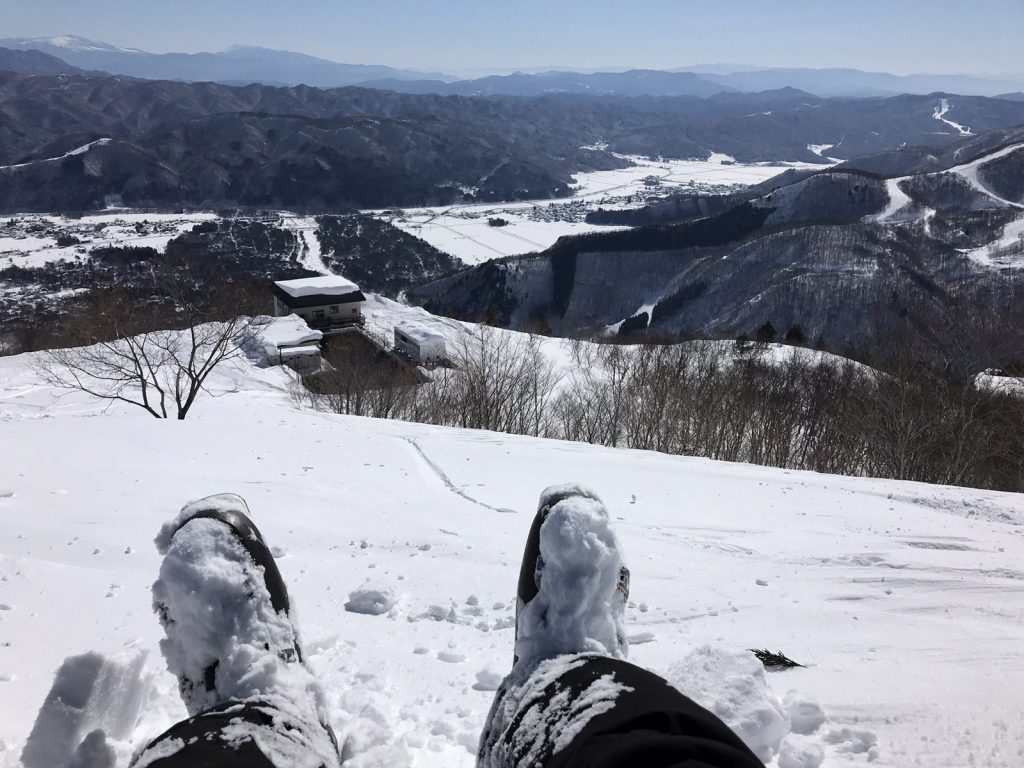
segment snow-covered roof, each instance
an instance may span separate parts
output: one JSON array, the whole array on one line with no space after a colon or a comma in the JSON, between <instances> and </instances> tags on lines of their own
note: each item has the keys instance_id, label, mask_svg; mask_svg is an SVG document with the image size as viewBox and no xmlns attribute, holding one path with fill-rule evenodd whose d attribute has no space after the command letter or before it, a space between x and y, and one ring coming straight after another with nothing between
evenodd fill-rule
<instances>
[{"instance_id":1,"label":"snow-covered roof","mask_svg":"<svg viewBox=\"0 0 1024 768\"><path fill-rule=\"evenodd\" d=\"M313 343L320 341L323 335L320 331L310 328L300 316L294 314L275 318L267 318L258 325L260 339L263 346L277 349Z\"/></svg>"},{"instance_id":2,"label":"snow-covered roof","mask_svg":"<svg viewBox=\"0 0 1024 768\"><path fill-rule=\"evenodd\" d=\"M342 277L335 275L322 276L274 282L276 286L290 297L297 298L312 296L342 296L356 292L360 290L356 284Z\"/></svg>"},{"instance_id":3,"label":"snow-covered roof","mask_svg":"<svg viewBox=\"0 0 1024 768\"><path fill-rule=\"evenodd\" d=\"M410 322L406 321L395 325L395 331L403 334L420 344L441 342L442 344L446 341L444 335L418 323Z\"/></svg>"}]
</instances>

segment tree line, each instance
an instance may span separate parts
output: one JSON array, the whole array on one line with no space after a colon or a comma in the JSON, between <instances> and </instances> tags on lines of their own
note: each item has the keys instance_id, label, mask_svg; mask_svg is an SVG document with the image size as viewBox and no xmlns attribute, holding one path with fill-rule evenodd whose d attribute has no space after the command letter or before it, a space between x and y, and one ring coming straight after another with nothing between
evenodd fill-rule
<instances>
[{"instance_id":1,"label":"tree line","mask_svg":"<svg viewBox=\"0 0 1024 768\"><path fill-rule=\"evenodd\" d=\"M1024 392L1012 378L978 377L952 365L929 365L894 340L887 366L875 367L804 349L751 342L710 342L619 344L567 341L568 362L560 370L544 352L542 337L504 332L481 326L477 334L465 336L450 352L455 367L435 371L431 382L421 386L375 381L372 389L359 386L364 373L357 366L335 373L338 391L311 392L296 386L295 399L321 410L466 428L481 429L795 469L1024 492Z\"/></svg>"}]
</instances>

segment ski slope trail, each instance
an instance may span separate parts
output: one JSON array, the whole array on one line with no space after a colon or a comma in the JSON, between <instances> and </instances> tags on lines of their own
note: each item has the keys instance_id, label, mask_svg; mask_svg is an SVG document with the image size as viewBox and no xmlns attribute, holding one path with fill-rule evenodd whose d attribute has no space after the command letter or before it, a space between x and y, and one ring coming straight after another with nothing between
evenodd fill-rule
<instances>
[{"instance_id":1,"label":"ski slope trail","mask_svg":"<svg viewBox=\"0 0 1024 768\"><path fill-rule=\"evenodd\" d=\"M939 104L935 108L933 118L955 129L959 135L964 137L976 135L970 128L957 123L945 117L950 109L950 104L947 98L942 98Z\"/></svg>"},{"instance_id":2,"label":"ski slope trail","mask_svg":"<svg viewBox=\"0 0 1024 768\"><path fill-rule=\"evenodd\" d=\"M1012 201L1002 197L980 178L980 168L987 163L994 161L1018 151L1024 150L1024 143L1019 143L1004 148L998 151L975 160L952 168L946 172L959 174L977 190L996 201L1010 207L1024 210L1024 204Z\"/></svg>"},{"instance_id":3,"label":"ski slope trail","mask_svg":"<svg viewBox=\"0 0 1024 768\"><path fill-rule=\"evenodd\" d=\"M321 243L318 235L319 225L314 217L302 217L283 215L281 219L282 226L287 230L295 232L303 245L300 256L300 263L309 270L326 275L333 273L323 260Z\"/></svg>"}]
</instances>

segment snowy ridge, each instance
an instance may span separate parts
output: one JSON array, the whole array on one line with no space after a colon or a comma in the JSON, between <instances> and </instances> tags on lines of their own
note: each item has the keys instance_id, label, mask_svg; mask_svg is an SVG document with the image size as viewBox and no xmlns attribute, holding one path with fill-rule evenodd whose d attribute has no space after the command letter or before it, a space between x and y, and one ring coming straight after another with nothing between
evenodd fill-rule
<instances>
[{"instance_id":1,"label":"snowy ridge","mask_svg":"<svg viewBox=\"0 0 1024 768\"><path fill-rule=\"evenodd\" d=\"M149 588L161 566L152 538L187 500L226 490L241 493L273 549L292 596L308 659L325 691L327 712L353 763L364 768L470 766L497 678L510 669L516 576L523 543L542 487L576 479L602 495L632 571L632 596L623 616L628 633L647 640L632 647L630 660L662 674L717 713L781 768L877 766L946 765L1017 766L1024 743L1024 698L1011 681L1024 675L1024 651L1020 643L1024 505L1021 495L781 470L507 435L322 414L297 408L288 396L289 373L239 359L209 380L212 392L185 422L159 422L125 406L104 407L82 396L54 391L42 383L29 355L0 359L0 511L6 526L0 549L0 766L14 766L63 659L93 650L110 664L124 648L149 651L145 672L154 676L141 718L117 723L127 746L137 746L186 714L157 650L162 631L150 607ZM473 334L474 327L369 300L368 313L379 327L414 317L449 334ZM781 649L808 668L765 676L745 648ZM351 612L371 600L378 612Z\"/></svg>"},{"instance_id":2,"label":"snowy ridge","mask_svg":"<svg viewBox=\"0 0 1024 768\"><path fill-rule=\"evenodd\" d=\"M57 157L40 159L12 165L0 166L0 171L9 171L23 168L42 163L47 163L58 162L68 158L86 153L94 147L106 145L113 141L111 138L101 138L88 143Z\"/></svg>"}]
</instances>

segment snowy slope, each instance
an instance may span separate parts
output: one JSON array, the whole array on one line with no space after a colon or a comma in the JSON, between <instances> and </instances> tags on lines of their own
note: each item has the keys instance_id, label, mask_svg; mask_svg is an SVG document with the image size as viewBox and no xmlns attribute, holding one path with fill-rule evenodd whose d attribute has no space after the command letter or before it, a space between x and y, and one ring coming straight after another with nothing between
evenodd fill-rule
<instances>
[{"instance_id":1,"label":"snowy slope","mask_svg":"<svg viewBox=\"0 0 1024 768\"><path fill-rule=\"evenodd\" d=\"M935 215L935 211L925 206L915 204L913 199L903 191L901 184L913 180L912 175L886 179L886 187L889 199L885 209L880 213L867 217L865 220L884 223L895 223L930 218ZM924 175L931 176L946 174L956 174L962 177L972 188L1003 206L1018 209L1024 209L1024 205L1005 199L995 192L980 176L980 169L987 164L1020 150L1024 145L1020 144L1013 144L965 163L940 171ZM972 258L979 263L990 264L995 263L988 255L1015 242L1021 229L1012 222L998 241L978 249L972 253ZM938 119L939 108L935 113Z\"/></svg>"},{"instance_id":2,"label":"snowy slope","mask_svg":"<svg viewBox=\"0 0 1024 768\"><path fill-rule=\"evenodd\" d=\"M56 671L66 656L92 650L105 654L146 651L156 680L142 722L131 737L138 743L185 714L171 679L164 671L148 592L160 564L152 541L159 527L187 500L222 490L242 493L275 551L294 599L310 659L329 691L334 724L360 766L468 766L495 682L511 663L514 583L537 492L552 481L579 480L601 492L612 511L633 577L632 605L627 613L633 660L661 672L710 706L727 674L738 697L753 697L756 666L744 666L745 648L766 646L784 651L809 668L767 676L778 697L795 688L821 701L827 719L808 742L826 753L825 765L1017 766L1024 743L1024 692L1011 682L1024 676L1024 499L1016 495L795 472L495 434L299 411L287 397L288 378L282 369L257 369L242 360L219 376L187 422L160 422L127 407L103 408L76 394L62 396L42 384L26 356L0 359L0 765L14 765ZM345 611L351 592L392 592L398 604L379 616ZM792 735L783 745L792 759L801 743Z\"/></svg>"}]
</instances>

